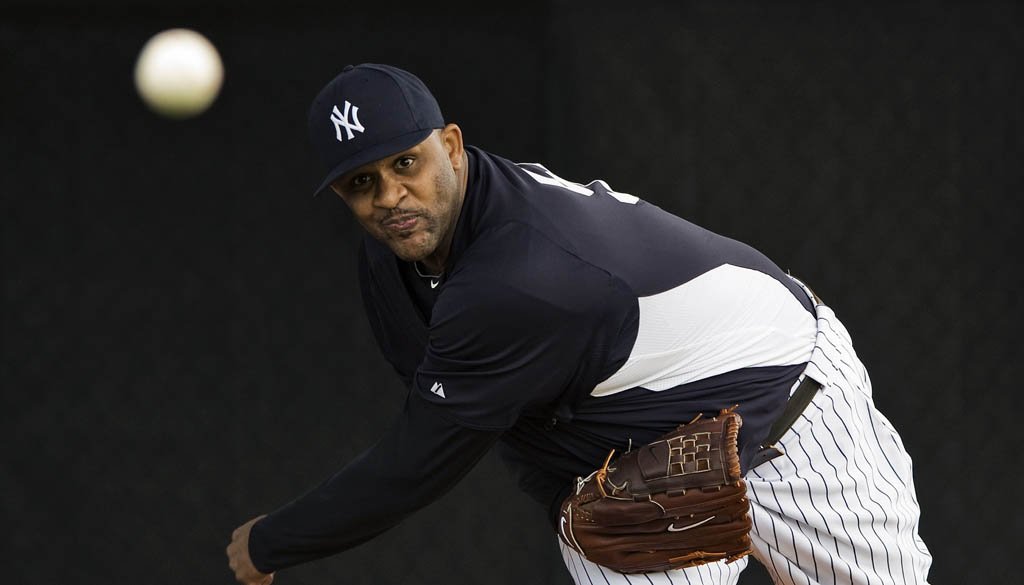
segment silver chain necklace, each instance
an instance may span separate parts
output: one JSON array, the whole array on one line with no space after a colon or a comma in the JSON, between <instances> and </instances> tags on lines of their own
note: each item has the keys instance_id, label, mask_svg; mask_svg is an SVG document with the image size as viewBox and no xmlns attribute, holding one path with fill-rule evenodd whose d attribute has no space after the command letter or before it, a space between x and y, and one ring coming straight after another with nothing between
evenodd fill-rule
<instances>
[{"instance_id":1,"label":"silver chain necklace","mask_svg":"<svg viewBox=\"0 0 1024 585\"><path fill-rule=\"evenodd\" d=\"M414 269L419 277L435 280L440 280L440 279L444 273L444 270L435 275L425 274L420 270L418 261L414 261Z\"/></svg>"}]
</instances>

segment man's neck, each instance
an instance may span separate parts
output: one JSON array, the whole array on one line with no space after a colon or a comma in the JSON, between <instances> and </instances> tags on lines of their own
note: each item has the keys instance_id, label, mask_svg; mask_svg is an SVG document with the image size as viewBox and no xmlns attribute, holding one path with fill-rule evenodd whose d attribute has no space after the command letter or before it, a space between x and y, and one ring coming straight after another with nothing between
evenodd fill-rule
<instances>
[{"instance_id":1,"label":"man's neck","mask_svg":"<svg viewBox=\"0 0 1024 585\"><path fill-rule=\"evenodd\" d=\"M440 275L444 270L444 261L448 255L446 253L444 259L438 260L433 257L428 257L419 262L419 263L422 268L424 275Z\"/></svg>"}]
</instances>

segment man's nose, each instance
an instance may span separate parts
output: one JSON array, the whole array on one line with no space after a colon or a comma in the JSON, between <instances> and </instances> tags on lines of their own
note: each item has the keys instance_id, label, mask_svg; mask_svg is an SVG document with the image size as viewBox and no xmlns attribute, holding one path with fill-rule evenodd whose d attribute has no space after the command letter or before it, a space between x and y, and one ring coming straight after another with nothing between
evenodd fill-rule
<instances>
[{"instance_id":1,"label":"man's nose","mask_svg":"<svg viewBox=\"0 0 1024 585\"><path fill-rule=\"evenodd\" d=\"M378 188L376 199L376 205L383 208L391 209L397 207L407 193L405 185L400 181L392 177L385 176L380 178Z\"/></svg>"}]
</instances>

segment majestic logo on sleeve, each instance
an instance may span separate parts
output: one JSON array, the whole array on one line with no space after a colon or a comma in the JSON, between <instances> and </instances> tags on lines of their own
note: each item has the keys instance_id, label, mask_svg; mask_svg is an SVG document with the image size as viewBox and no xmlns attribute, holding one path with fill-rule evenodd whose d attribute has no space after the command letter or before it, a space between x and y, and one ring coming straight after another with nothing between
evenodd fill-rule
<instances>
[{"instance_id":1,"label":"majestic logo on sleeve","mask_svg":"<svg viewBox=\"0 0 1024 585\"><path fill-rule=\"evenodd\" d=\"M335 127L337 140L344 143L344 138L342 135L342 128L346 133L347 139L352 140L354 136L353 130L364 133L365 129L358 119L358 106L354 106L350 102L346 100L344 106L344 110L341 112L335 104L330 118Z\"/></svg>"},{"instance_id":2,"label":"majestic logo on sleeve","mask_svg":"<svg viewBox=\"0 0 1024 585\"><path fill-rule=\"evenodd\" d=\"M441 397L442 398L446 398L442 384L436 381L432 386L430 390L433 393Z\"/></svg>"}]
</instances>

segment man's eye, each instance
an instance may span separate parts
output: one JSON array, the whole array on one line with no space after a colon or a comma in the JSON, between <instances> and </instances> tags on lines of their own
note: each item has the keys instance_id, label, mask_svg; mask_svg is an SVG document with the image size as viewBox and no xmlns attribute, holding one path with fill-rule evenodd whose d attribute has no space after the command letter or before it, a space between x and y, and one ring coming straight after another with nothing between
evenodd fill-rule
<instances>
[{"instance_id":1,"label":"man's eye","mask_svg":"<svg viewBox=\"0 0 1024 585\"><path fill-rule=\"evenodd\" d=\"M396 161L396 167L401 168L408 168L413 164L414 160L412 157L402 157Z\"/></svg>"},{"instance_id":2,"label":"man's eye","mask_svg":"<svg viewBox=\"0 0 1024 585\"><path fill-rule=\"evenodd\" d=\"M359 175L353 178L352 185L358 187L367 185L370 181L369 175L363 174L364 175Z\"/></svg>"}]
</instances>

